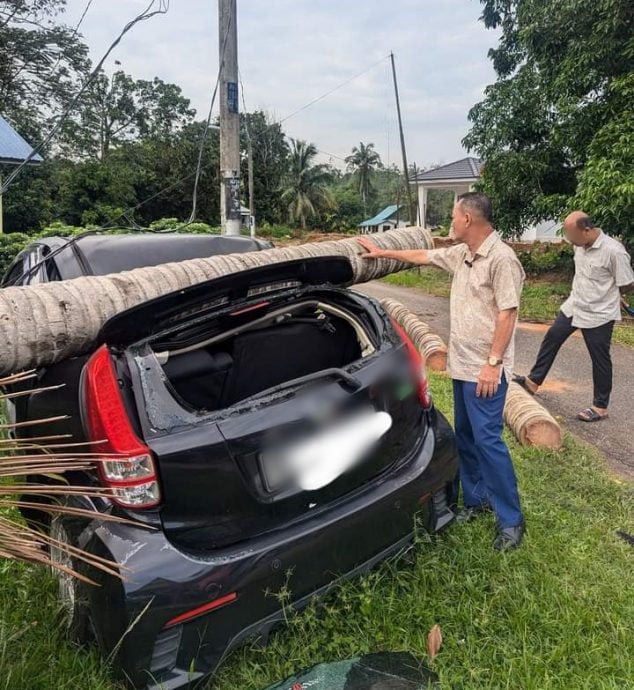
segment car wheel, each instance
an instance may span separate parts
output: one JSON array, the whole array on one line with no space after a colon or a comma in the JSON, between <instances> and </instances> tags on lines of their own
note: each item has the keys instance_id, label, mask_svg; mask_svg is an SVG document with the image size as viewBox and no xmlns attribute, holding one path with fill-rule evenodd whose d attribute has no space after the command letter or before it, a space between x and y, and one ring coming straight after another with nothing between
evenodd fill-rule
<instances>
[{"instance_id":1,"label":"car wheel","mask_svg":"<svg viewBox=\"0 0 634 690\"><path fill-rule=\"evenodd\" d=\"M58 583L58 593L65 634L71 642L83 646L92 642L94 637L88 611L88 606L82 582L71 574L58 568L51 567ZM78 546L71 530L60 517L54 517L51 522L50 535L53 540L62 544ZM63 549L53 543L50 549L50 556L53 563L76 571L79 566L79 562Z\"/></svg>"}]
</instances>

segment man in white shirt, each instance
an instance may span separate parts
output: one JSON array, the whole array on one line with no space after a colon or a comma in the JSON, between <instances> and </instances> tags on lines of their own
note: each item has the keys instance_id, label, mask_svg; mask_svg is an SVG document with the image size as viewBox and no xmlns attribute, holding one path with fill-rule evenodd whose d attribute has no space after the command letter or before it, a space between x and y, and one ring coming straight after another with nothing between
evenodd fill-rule
<instances>
[{"instance_id":1,"label":"man in white shirt","mask_svg":"<svg viewBox=\"0 0 634 690\"><path fill-rule=\"evenodd\" d=\"M565 236L575 247L575 274L570 296L562 306L560 313L543 340L534 366L528 376L517 376L513 379L530 393L535 394L543 383L562 345L577 329L581 330L592 361L594 392L593 405L579 413L578 419L585 422L595 422L606 418L612 386L612 364L610 352L611 340L615 322L621 319L620 311L622 295L634 290L634 273L628 253L620 242L604 234L602 230L596 227L588 215L580 211L574 211L564 221Z\"/></svg>"}]
</instances>

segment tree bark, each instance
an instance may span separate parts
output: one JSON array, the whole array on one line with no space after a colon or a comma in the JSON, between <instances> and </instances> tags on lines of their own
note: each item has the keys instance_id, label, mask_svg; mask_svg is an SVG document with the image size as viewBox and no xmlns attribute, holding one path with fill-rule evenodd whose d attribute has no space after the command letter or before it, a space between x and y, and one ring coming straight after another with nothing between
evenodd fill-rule
<instances>
[{"instance_id":1,"label":"tree bark","mask_svg":"<svg viewBox=\"0 0 634 690\"><path fill-rule=\"evenodd\" d=\"M352 264L355 283L362 283L404 269L405 264L390 260L365 260L359 257L364 252L354 238L240 254L218 256L138 269L108 276L89 277L26 287L7 287L0 292L0 375L43 366L89 351L103 325L111 317L144 301L223 275L268 264L303 258L323 256L346 256ZM408 228L377 234L374 239L379 247L387 249L433 249L431 234L420 228Z\"/></svg>"},{"instance_id":2,"label":"tree bark","mask_svg":"<svg viewBox=\"0 0 634 690\"><path fill-rule=\"evenodd\" d=\"M397 321L407 334L419 351L429 369L437 371L446 371L447 365L447 347L442 339L431 331L430 327L415 314L400 303L389 298L385 298L380 301L383 307L393 319Z\"/></svg>"}]
</instances>

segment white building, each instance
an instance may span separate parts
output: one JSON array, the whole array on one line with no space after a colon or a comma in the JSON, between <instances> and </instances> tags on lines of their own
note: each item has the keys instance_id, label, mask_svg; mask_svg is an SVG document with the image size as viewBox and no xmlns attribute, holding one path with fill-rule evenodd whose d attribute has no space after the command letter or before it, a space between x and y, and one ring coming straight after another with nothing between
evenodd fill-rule
<instances>
[{"instance_id":1,"label":"white building","mask_svg":"<svg viewBox=\"0 0 634 690\"><path fill-rule=\"evenodd\" d=\"M476 183L480 180L483 163L480 159L469 157L420 173L416 178L410 180L410 184L416 185L418 194L418 224L426 228L428 192L433 189L453 192L455 201L462 194L474 190ZM558 241L560 224L552 220L545 220L537 224L527 227L519 239L525 241Z\"/></svg>"}]
</instances>

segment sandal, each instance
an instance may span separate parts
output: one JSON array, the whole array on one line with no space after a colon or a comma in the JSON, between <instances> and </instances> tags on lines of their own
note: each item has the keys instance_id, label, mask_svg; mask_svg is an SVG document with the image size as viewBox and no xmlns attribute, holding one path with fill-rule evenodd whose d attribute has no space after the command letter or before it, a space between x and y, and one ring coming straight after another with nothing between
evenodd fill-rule
<instances>
[{"instance_id":1,"label":"sandal","mask_svg":"<svg viewBox=\"0 0 634 690\"><path fill-rule=\"evenodd\" d=\"M608 417L607 413L603 415L599 414L592 408L587 408L581 412L577 415L577 419L584 422L597 422L602 420Z\"/></svg>"},{"instance_id":2,"label":"sandal","mask_svg":"<svg viewBox=\"0 0 634 690\"><path fill-rule=\"evenodd\" d=\"M529 395L534 396L536 392L530 389L527 384L527 377L519 375L514 375L512 381L516 383L526 391Z\"/></svg>"}]
</instances>

